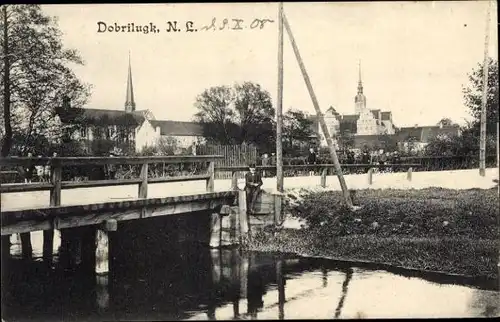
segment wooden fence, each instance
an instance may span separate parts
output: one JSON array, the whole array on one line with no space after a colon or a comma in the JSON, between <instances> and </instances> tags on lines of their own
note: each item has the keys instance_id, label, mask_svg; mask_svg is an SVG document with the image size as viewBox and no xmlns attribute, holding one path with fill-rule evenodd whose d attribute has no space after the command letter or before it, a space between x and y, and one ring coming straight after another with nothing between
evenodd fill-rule
<instances>
[{"instance_id":1,"label":"wooden fence","mask_svg":"<svg viewBox=\"0 0 500 322\"><path fill-rule=\"evenodd\" d=\"M246 166L250 163L259 164L258 159L259 160L256 147L252 145L202 145L197 147L197 155L220 155L224 158L215 160L215 166L217 167ZM232 171L217 171L215 179L232 179Z\"/></svg>"}]
</instances>

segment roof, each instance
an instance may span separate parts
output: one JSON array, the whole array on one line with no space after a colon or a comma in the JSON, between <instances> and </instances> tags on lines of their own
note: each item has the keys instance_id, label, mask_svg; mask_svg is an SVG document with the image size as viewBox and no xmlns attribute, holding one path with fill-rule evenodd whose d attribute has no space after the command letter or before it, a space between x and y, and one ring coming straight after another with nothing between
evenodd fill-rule
<instances>
[{"instance_id":1,"label":"roof","mask_svg":"<svg viewBox=\"0 0 500 322\"><path fill-rule=\"evenodd\" d=\"M181 136L204 136L204 129L203 124L194 122L168 121L170 120L151 120L150 122L154 128L160 127L160 135Z\"/></svg>"},{"instance_id":2,"label":"roof","mask_svg":"<svg viewBox=\"0 0 500 322\"><path fill-rule=\"evenodd\" d=\"M332 113L334 115L339 115L339 114L335 109L333 106L330 106L326 111L326 113Z\"/></svg>"},{"instance_id":3,"label":"roof","mask_svg":"<svg viewBox=\"0 0 500 322\"><path fill-rule=\"evenodd\" d=\"M359 115L355 114L353 115L342 115L341 123L346 122L357 122L359 118Z\"/></svg>"},{"instance_id":4,"label":"roof","mask_svg":"<svg viewBox=\"0 0 500 322\"><path fill-rule=\"evenodd\" d=\"M142 111L127 112L123 110L95 109L83 108L68 108L57 111L62 123L79 124L106 125L134 126L136 127L144 122L145 118Z\"/></svg>"},{"instance_id":5,"label":"roof","mask_svg":"<svg viewBox=\"0 0 500 322\"><path fill-rule=\"evenodd\" d=\"M392 118L392 112L388 111L383 111L385 112L381 112L381 119L384 120L391 120Z\"/></svg>"},{"instance_id":6,"label":"roof","mask_svg":"<svg viewBox=\"0 0 500 322\"><path fill-rule=\"evenodd\" d=\"M441 128L438 126L421 126L417 127L405 127L401 128L397 134L399 140L404 141L412 138L420 142L424 143L428 143L432 139L440 135L454 136L459 135L459 126L445 126Z\"/></svg>"}]
</instances>

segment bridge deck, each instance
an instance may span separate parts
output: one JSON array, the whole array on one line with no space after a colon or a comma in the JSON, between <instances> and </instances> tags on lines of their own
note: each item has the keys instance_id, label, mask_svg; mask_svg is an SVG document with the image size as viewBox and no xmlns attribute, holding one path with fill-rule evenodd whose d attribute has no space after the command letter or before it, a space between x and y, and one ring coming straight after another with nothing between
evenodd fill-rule
<instances>
[{"instance_id":1,"label":"bridge deck","mask_svg":"<svg viewBox=\"0 0 500 322\"><path fill-rule=\"evenodd\" d=\"M53 206L11 210L1 212L1 236L6 235L41 230L68 228L98 224L106 220L113 219L119 221L178 214L215 209L224 205L231 205L237 196L237 191L220 191L171 197L151 198L97 203L82 205Z\"/></svg>"}]
</instances>

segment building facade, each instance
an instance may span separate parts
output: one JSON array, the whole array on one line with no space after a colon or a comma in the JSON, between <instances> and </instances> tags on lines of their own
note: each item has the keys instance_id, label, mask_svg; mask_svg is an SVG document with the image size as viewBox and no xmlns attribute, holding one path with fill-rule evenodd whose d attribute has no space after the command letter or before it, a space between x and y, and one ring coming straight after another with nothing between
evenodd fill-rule
<instances>
[{"instance_id":1,"label":"building facade","mask_svg":"<svg viewBox=\"0 0 500 322\"><path fill-rule=\"evenodd\" d=\"M175 145L180 148L186 148L191 146L195 143L204 143L203 129L200 123L188 122L182 122L166 120L156 120L150 110L137 110L134 94L131 65L129 57L128 75L127 79L125 104L123 110L119 110L84 108L72 108L70 102L65 98L62 108L58 109L57 114L62 125L67 128L67 135L70 139L81 143L85 151L95 154L97 150L110 150L116 148L128 152L140 152L146 147L155 146L161 139L168 138L171 142L175 140Z\"/></svg>"}]
</instances>

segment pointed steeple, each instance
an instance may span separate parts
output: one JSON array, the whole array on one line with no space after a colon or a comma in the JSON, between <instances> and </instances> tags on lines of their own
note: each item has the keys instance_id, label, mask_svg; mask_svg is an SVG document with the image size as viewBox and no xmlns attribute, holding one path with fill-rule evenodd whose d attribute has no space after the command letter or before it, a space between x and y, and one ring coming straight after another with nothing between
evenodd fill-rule
<instances>
[{"instance_id":1,"label":"pointed steeple","mask_svg":"<svg viewBox=\"0 0 500 322\"><path fill-rule=\"evenodd\" d=\"M361 76L361 63L359 59L358 64L359 73L358 88L358 94L363 94L363 88Z\"/></svg>"},{"instance_id":2,"label":"pointed steeple","mask_svg":"<svg viewBox=\"0 0 500 322\"><path fill-rule=\"evenodd\" d=\"M357 94L355 97L355 113L358 114L366 108L366 98L364 94L363 93L363 86L361 76L361 64L360 60L358 61L359 77L357 90Z\"/></svg>"},{"instance_id":3,"label":"pointed steeple","mask_svg":"<svg viewBox=\"0 0 500 322\"><path fill-rule=\"evenodd\" d=\"M135 111L136 107L134 99L133 84L132 79L132 75L130 57L130 50L129 52L129 61L128 72L127 87L126 94L125 111L130 112L131 112Z\"/></svg>"}]
</instances>

